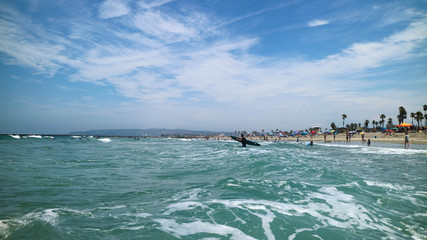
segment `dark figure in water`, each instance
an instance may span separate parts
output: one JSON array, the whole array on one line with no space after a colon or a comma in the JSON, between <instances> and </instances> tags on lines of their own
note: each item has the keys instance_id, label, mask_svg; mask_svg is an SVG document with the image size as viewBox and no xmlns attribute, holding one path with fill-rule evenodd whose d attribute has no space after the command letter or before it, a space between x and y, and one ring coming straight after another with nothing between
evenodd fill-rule
<instances>
[{"instance_id":1,"label":"dark figure in water","mask_svg":"<svg viewBox=\"0 0 427 240\"><path fill-rule=\"evenodd\" d=\"M309 146L313 146L313 141L312 141L307 145Z\"/></svg>"},{"instance_id":2,"label":"dark figure in water","mask_svg":"<svg viewBox=\"0 0 427 240\"><path fill-rule=\"evenodd\" d=\"M245 139L244 134L241 134L241 139L242 147L246 147L246 137Z\"/></svg>"}]
</instances>

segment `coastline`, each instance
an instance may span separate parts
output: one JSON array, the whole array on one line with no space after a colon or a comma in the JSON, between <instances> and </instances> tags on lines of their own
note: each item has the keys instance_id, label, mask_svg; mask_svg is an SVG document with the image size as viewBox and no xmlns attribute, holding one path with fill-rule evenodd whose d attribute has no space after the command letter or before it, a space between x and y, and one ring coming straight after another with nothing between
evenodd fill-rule
<instances>
[{"instance_id":1,"label":"coastline","mask_svg":"<svg viewBox=\"0 0 427 240\"><path fill-rule=\"evenodd\" d=\"M145 138L177 138L200 139L230 140L232 140L231 136L219 135L200 136L195 135L191 136L126 136L101 135L78 135L82 137L115 138L138 138L136 139ZM383 143L404 144L405 133L394 133L390 135L386 133L378 132L374 132L372 133L365 133L365 144L368 139L370 139L372 143ZM297 137L286 137L268 136L266 140L260 136L250 136L246 139L259 142L267 141L271 142L272 141L297 141ZM427 145L427 134L417 132L419 133L409 133L410 144L414 144ZM41 137L73 137L73 135L65 134L6 134L2 133L0 136L5 136L18 135L24 137L28 137L31 135L38 135ZM335 141L333 135L327 135L326 139L326 143L341 142L346 142L346 135L342 133L335 136ZM311 136L307 135L305 136L301 136L299 140L302 141L325 142L324 135ZM356 134L351 137L351 142L362 142L362 135Z\"/></svg>"},{"instance_id":2,"label":"coastline","mask_svg":"<svg viewBox=\"0 0 427 240\"><path fill-rule=\"evenodd\" d=\"M365 144L368 139L370 139L372 143L378 142L381 143L385 143L404 144L405 133L394 133L393 135L389 135L385 133L377 132L372 133L365 133ZM420 144L427 145L427 134L423 133L409 133L410 144ZM326 143L337 142L346 142L346 134L337 134L334 141L334 135L327 135L326 139ZM325 142L323 134L316 136L303 136L298 140L302 141ZM270 137L270 135L266 141L297 141L297 137ZM351 142L362 142L362 135L356 134L351 137ZM257 141L264 141L263 137L247 137L248 140ZM227 136L223 136L219 137L214 137L222 140L232 139Z\"/></svg>"}]
</instances>

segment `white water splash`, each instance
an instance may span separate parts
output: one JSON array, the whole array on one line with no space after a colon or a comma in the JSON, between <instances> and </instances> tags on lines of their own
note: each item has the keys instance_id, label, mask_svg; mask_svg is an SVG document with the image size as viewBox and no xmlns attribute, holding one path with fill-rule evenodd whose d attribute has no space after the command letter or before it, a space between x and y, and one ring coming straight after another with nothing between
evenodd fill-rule
<instances>
[{"instance_id":1,"label":"white water splash","mask_svg":"<svg viewBox=\"0 0 427 240\"><path fill-rule=\"evenodd\" d=\"M109 138L99 138L101 139L97 139L102 142L107 143L113 141Z\"/></svg>"}]
</instances>

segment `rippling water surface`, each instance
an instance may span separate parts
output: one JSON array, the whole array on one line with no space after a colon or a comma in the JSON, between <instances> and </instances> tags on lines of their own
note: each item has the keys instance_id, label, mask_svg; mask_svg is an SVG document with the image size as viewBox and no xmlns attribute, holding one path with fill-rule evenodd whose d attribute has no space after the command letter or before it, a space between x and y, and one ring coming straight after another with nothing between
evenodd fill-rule
<instances>
[{"instance_id":1,"label":"rippling water surface","mask_svg":"<svg viewBox=\"0 0 427 240\"><path fill-rule=\"evenodd\" d=\"M17 139L4 135L0 139L0 239L230 239L427 239L427 147L411 145L412 149L403 149L402 145L382 144L369 147L355 144L316 144L312 147L295 143L262 143L261 147L242 148L238 142L210 140L146 139L113 138L109 139L82 139L69 137Z\"/></svg>"}]
</instances>

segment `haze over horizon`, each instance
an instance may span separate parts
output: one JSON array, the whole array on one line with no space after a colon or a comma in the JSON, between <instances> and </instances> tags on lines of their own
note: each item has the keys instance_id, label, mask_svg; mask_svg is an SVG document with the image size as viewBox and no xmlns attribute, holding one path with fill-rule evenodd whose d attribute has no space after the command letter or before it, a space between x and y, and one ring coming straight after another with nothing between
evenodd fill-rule
<instances>
[{"instance_id":1,"label":"haze over horizon","mask_svg":"<svg viewBox=\"0 0 427 240\"><path fill-rule=\"evenodd\" d=\"M342 126L341 114L347 114L346 123L362 123L366 120L378 120L381 113L397 122L398 107L404 106L408 113L420 111L427 100L427 1L273 1L202 1L175 0L37 1L0 1L0 133L63 133L96 129L140 129L159 128L222 131L276 129L306 129L315 125L328 129L333 121L338 127Z\"/></svg>"}]
</instances>

